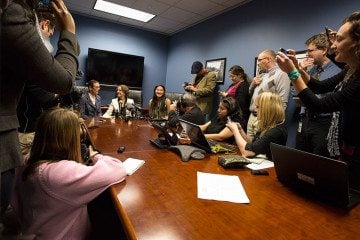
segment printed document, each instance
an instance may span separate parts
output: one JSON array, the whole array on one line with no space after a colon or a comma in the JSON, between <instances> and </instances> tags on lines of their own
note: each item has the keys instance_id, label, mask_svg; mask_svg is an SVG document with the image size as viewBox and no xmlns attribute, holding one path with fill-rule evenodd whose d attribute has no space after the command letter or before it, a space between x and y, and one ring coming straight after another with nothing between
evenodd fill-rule
<instances>
[{"instance_id":1,"label":"printed document","mask_svg":"<svg viewBox=\"0 0 360 240\"><path fill-rule=\"evenodd\" d=\"M223 201L238 203L248 203L250 202L247 196L238 176L234 176L197 172L197 182L198 198L205 199Z\"/></svg>"},{"instance_id":2,"label":"printed document","mask_svg":"<svg viewBox=\"0 0 360 240\"><path fill-rule=\"evenodd\" d=\"M132 158L127 158L123 163L124 166L126 170L127 175L132 175L136 170L142 166L145 162L146 161Z\"/></svg>"}]
</instances>

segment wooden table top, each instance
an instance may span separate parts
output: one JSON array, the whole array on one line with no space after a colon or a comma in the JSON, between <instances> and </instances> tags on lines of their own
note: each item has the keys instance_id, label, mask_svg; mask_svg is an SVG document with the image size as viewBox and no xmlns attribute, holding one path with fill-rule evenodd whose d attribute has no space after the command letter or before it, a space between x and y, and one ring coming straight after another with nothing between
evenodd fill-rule
<instances>
[{"instance_id":1,"label":"wooden table top","mask_svg":"<svg viewBox=\"0 0 360 240\"><path fill-rule=\"evenodd\" d=\"M89 131L97 147L105 154L111 155L123 160L130 157L145 160L145 164L132 175L127 177L126 181L112 186L110 190L119 216L124 225L130 239L169 239L173 240L184 239L357 239L360 235L360 206L356 207L349 211L343 210L304 196L282 185L277 179L273 168L269 169L270 176L251 175L250 169L227 170L218 165L217 160L218 156L214 154L207 154L204 160L191 160L187 162L182 162L179 156L168 150L159 150L149 143L149 139L156 138L157 134L148 122L143 120L137 120L126 122L119 120L108 120L98 124L99 128L93 128ZM197 199L197 175L198 171L208 173L238 176L250 200L250 204L240 204L220 201ZM121 144L127 149L122 153L116 153L117 149Z\"/></svg>"}]
</instances>

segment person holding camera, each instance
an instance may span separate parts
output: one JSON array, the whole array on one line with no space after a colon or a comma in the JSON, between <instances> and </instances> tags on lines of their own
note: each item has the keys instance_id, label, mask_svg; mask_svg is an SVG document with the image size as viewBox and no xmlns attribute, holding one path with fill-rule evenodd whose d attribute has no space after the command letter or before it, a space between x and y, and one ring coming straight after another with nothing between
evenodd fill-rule
<instances>
[{"instance_id":1,"label":"person holding camera","mask_svg":"<svg viewBox=\"0 0 360 240\"><path fill-rule=\"evenodd\" d=\"M203 113L199 107L197 105L195 96L189 93L185 93L181 98L181 99L170 105L170 109L171 109L168 116L168 123L170 127L175 128L177 127L179 122L179 118L186 121L199 125L201 125L205 123L205 118Z\"/></svg>"},{"instance_id":2,"label":"person holding camera","mask_svg":"<svg viewBox=\"0 0 360 240\"><path fill-rule=\"evenodd\" d=\"M342 161L347 162L349 170L349 182L351 188L360 189L360 128L359 124L360 118L360 111L357 110L360 102L360 11L356 11L346 18L336 34L335 40L331 46L331 50L335 53L335 61L347 64L341 72L330 78L319 81L309 76L299 67L296 59L294 50L288 50L288 54L279 52L277 56L277 63L282 70L287 73L300 99L308 109L315 113L332 113L332 118L327 138L328 142L327 146L330 156L339 158ZM320 98L314 93L328 93L325 97Z\"/></svg>"},{"instance_id":3,"label":"person holding camera","mask_svg":"<svg viewBox=\"0 0 360 240\"><path fill-rule=\"evenodd\" d=\"M185 91L192 93L196 97L196 101L198 106L202 111L205 115L211 114L212 109L213 105L213 95L216 85L216 76L214 72L209 72L209 70L203 67L202 63L196 60L192 65L191 70L191 74L196 74L196 75L192 83L185 83L184 86Z\"/></svg>"},{"instance_id":4,"label":"person holding camera","mask_svg":"<svg viewBox=\"0 0 360 240\"><path fill-rule=\"evenodd\" d=\"M19 146L18 130L19 125L18 121L16 108L25 83L37 85L47 91L60 94L65 94L71 91L78 67L78 62L79 48L76 36L76 29L74 21L70 13L62 0L55 0L50 3L50 7L54 14L57 22L57 28L60 32L57 49L55 56L51 55L46 47L39 34L35 12L38 7L38 1L26 0L18 0L6 1L1 1L0 9L1 19L1 46L0 97L0 155L2 156L0 161L1 181L1 214L7 207L12 188L14 176L14 169L22 163L22 156Z\"/></svg>"},{"instance_id":5,"label":"person holding camera","mask_svg":"<svg viewBox=\"0 0 360 240\"><path fill-rule=\"evenodd\" d=\"M330 113L314 113L302 105L300 113L300 119L296 135L296 149L297 149L324 156L329 157L329 152L327 149L327 141L326 139L331 122L332 114ZM312 36L308 39L307 39L305 43L307 47L307 59L312 59L312 65L307 68L306 72L315 79L321 81L335 75L342 70L326 56L329 47L327 38L325 34L321 33ZM304 66L302 62L300 62L299 67L303 68ZM323 97L325 95L320 93L319 97Z\"/></svg>"},{"instance_id":6,"label":"person holding camera","mask_svg":"<svg viewBox=\"0 0 360 240\"><path fill-rule=\"evenodd\" d=\"M59 95L47 91L41 88L36 85L29 84L25 84L24 90L19 101L17 109L17 115L19 122L20 126L18 130L19 132L19 138L21 151L23 155L28 153L31 147L35 132L36 122L40 116L44 109L48 109L57 105L59 101ZM53 52L53 48L50 42L50 38L51 38L55 30L55 16L49 12L39 11L35 14L37 14L39 24L39 28L38 28L40 36L44 44L51 54Z\"/></svg>"}]
</instances>

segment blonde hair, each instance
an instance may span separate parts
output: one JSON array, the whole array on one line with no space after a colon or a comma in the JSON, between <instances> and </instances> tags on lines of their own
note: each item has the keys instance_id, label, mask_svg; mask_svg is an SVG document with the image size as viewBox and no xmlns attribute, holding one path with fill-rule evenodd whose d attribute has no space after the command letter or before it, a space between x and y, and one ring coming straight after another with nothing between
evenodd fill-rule
<instances>
[{"instance_id":1,"label":"blonde hair","mask_svg":"<svg viewBox=\"0 0 360 240\"><path fill-rule=\"evenodd\" d=\"M260 136L263 136L267 131L276 126L279 124L283 123L285 120L285 113L283 105L280 97L278 94L270 92L264 92L257 96L254 103L258 105L258 113L257 117L259 121L258 125L259 123Z\"/></svg>"},{"instance_id":2,"label":"blonde hair","mask_svg":"<svg viewBox=\"0 0 360 240\"><path fill-rule=\"evenodd\" d=\"M32 173L39 164L46 162L56 162L62 160L72 160L81 163L83 162L81 155L80 144L80 125L78 116L73 112L69 110L61 108L53 108L43 113L40 117L37 124L37 128L31 150L27 168L25 169L23 177L26 178L26 176Z\"/></svg>"}]
</instances>

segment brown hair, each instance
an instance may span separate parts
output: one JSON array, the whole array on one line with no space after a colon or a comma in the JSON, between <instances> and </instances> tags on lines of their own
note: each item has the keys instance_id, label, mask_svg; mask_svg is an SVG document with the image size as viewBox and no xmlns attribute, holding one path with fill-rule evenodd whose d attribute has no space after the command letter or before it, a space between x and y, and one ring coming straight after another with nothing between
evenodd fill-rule
<instances>
[{"instance_id":1,"label":"brown hair","mask_svg":"<svg viewBox=\"0 0 360 240\"><path fill-rule=\"evenodd\" d=\"M326 35L322 33L318 34L317 34L309 38L305 43L308 47L310 44L314 44L315 45L317 49L324 50L328 49L329 45Z\"/></svg>"},{"instance_id":2,"label":"brown hair","mask_svg":"<svg viewBox=\"0 0 360 240\"><path fill-rule=\"evenodd\" d=\"M232 66L229 70L229 74L230 72L231 74L239 76L240 75L244 80L245 81L250 82L250 80L248 76L245 72L243 68L242 67L238 65L236 65Z\"/></svg>"},{"instance_id":3,"label":"brown hair","mask_svg":"<svg viewBox=\"0 0 360 240\"><path fill-rule=\"evenodd\" d=\"M127 99L129 92L129 87L127 85L121 84L122 85L118 85L117 88L118 90L118 87L121 87L121 89L124 93L125 94L125 98Z\"/></svg>"},{"instance_id":4,"label":"brown hair","mask_svg":"<svg viewBox=\"0 0 360 240\"><path fill-rule=\"evenodd\" d=\"M357 11L353 13L348 17L344 20L344 23L348 22L351 23L351 27L349 31L351 38L354 40L355 44L353 45L353 49L358 61L357 70L359 70L360 66L360 11Z\"/></svg>"},{"instance_id":5,"label":"brown hair","mask_svg":"<svg viewBox=\"0 0 360 240\"><path fill-rule=\"evenodd\" d=\"M61 108L53 108L43 113L40 117L38 121L34 139L27 165L23 177L26 178L29 174L33 173L38 165L45 162L56 162L62 160L72 160L76 162L82 163L83 161L81 157L80 142L80 125L78 116L73 112L69 110Z\"/></svg>"}]
</instances>

